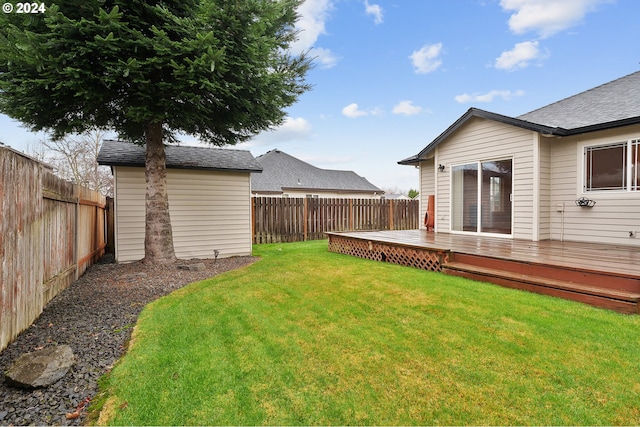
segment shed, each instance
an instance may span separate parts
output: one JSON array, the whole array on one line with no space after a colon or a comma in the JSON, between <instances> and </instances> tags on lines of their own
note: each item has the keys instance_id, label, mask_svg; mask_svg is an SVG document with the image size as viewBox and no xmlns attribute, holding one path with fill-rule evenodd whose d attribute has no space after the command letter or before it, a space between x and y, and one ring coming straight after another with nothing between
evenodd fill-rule
<instances>
[{"instance_id":1,"label":"shed","mask_svg":"<svg viewBox=\"0 0 640 427\"><path fill-rule=\"evenodd\" d=\"M183 146L166 146L167 184L175 252L177 257L182 259L203 258L213 258L216 250L219 257L244 256L251 254L252 241L251 230L251 173L261 172L262 168L249 151L230 149ZM121 141L106 140L98 154L98 164L111 166L114 177L114 203L115 257L118 262L136 261L144 258L145 212L145 198L146 190L144 162L145 147Z\"/></svg>"}]
</instances>

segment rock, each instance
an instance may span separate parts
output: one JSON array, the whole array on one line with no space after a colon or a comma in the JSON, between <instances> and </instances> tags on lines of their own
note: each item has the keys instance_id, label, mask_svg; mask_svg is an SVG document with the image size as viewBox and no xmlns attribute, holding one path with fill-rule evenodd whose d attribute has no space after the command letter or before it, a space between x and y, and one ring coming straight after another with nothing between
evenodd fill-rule
<instances>
[{"instance_id":1,"label":"rock","mask_svg":"<svg viewBox=\"0 0 640 427\"><path fill-rule=\"evenodd\" d=\"M5 374L5 378L8 384L21 388L31 389L49 386L64 377L74 363L74 355L72 349L67 345L51 347L38 351L24 354L17 358Z\"/></svg>"},{"instance_id":2,"label":"rock","mask_svg":"<svg viewBox=\"0 0 640 427\"><path fill-rule=\"evenodd\" d=\"M120 279L131 281L135 281L136 279L148 277L147 273L142 272L136 273L122 275L117 278Z\"/></svg>"},{"instance_id":3,"label":"rock","mask_svg":"<svg viewBox=\"0 0 640 427\"><path fill-rule=\"evenodd\" d=\"M193 271L203 271L207 268L206 267L204 263L200 262L201 263L190 264L180 265L179 264L177 268L179 269Z\"/></svg>"}]
</instances>

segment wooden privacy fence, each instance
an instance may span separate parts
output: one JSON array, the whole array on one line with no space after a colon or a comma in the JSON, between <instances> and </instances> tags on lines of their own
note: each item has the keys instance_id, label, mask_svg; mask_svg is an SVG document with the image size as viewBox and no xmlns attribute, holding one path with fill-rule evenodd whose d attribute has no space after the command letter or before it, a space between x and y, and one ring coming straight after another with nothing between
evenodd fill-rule
<instances>
[{"instance_id":1,"label":"wooden privacy fence","mask_svg":"<svg viewBox=\"0 0 640 427\"><path fill-rule=\"evenodd\" d=\"M105 197L99 193L65 181L55 176L42 164L26 156L7 148L0 147L0 351L4 348L39 316L48 302L82 274L94 262L104 254L105 242Z\"/></svg>"},{"instance_id":2,"label":"wooden privacy fence","mask_svg":"<svg viewBox=\"0 0 640 427\"><path fill-rule=\"evenodd\" d=\"M252 197L253 243L293 242L298 241L326 239L325 232L340 231L375 230L402 230L419 228L419 200L413 200L313 198Z\"/></svg>"}]
</instances>

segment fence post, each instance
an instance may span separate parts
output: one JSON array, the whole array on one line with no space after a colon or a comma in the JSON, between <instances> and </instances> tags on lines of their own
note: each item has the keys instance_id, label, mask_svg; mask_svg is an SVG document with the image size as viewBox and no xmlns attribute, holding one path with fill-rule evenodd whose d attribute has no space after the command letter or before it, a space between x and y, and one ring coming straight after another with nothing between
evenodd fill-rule
<instances>
[{"instance_id":1,"label":"fence post","mask_svg":"<svg viewBox=\"0 0 640 427\"><path fill-rule=\"evenodd\" d=\"M75 271L74 276L75 280L79 280L79 273L80 267L78 262L79 260L79 247L80 243L79 232L80 206L80 198L78 186L74 185L75 202L74 235L74 239L75 241L73 249L73 261L75 265Z\"/></svg>"},{"instance_id":2,"label":"fence post","mask_svg":"<svg viewBox=\"0 0 640 427\"><path fill-rule=\"evenodd\" d=\"M348 216L349 214L348 221L348 230L351 231L353 230L353 222L354 218L353 207L353 199L349 199L349 211Z\"/></svg>"},{"instance_id":3,"label":"fence post","mask_svg":"<svg viewBox=\"0 0 640 427\"><path fill-rule=\"evenodd\" d=\"M394 209L393 211L394 204L393 200L389 200L389 230L394 230Z\"/></svg>"},{"instance_id":4,"label":"fence post","mask_svg":"<svg viewBox=\"0 0 640 427\"><path fill-rule=\"evenodd\" d=\"M308 213L308 198L306 197L304 198L303 207L303 216L304 220L303 229L303 241L307 241L308 239L308 220L309 222Z\"/></svg>"},{"instance_id":5,"label":"fence post","mask_svg":"<svg viewBox=\"0 0 640 427\"><path fill-rule=\"evenodd\" d=\"M256 234L256 229L255 225L256 221L255 212L256 214L256 208L255 203L256 205L256 199L255 197L251 197L251 231L252 239L254 244L257 243Z\"/></svg>"}]
</instances>

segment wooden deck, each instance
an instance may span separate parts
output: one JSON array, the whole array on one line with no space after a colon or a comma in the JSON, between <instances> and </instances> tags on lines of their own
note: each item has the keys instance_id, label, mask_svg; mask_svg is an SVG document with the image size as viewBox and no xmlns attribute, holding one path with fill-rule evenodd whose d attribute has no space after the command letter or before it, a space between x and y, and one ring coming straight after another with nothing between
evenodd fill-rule
<instances>
[{"instance_id":1,"label":"wooden deck","mask_svg":"<svg viewBox=\"0 0 640 427\"><path fill-rule=\"evenodd\" d=\"M625 313L640 314L640 248L588 243L549 241L532 242L523 240L428 232L424 230L353 232L329 233L329 247L331 251L430 270L494 283L505 286L574 300Z\"/></svg>"}]
</instances>

